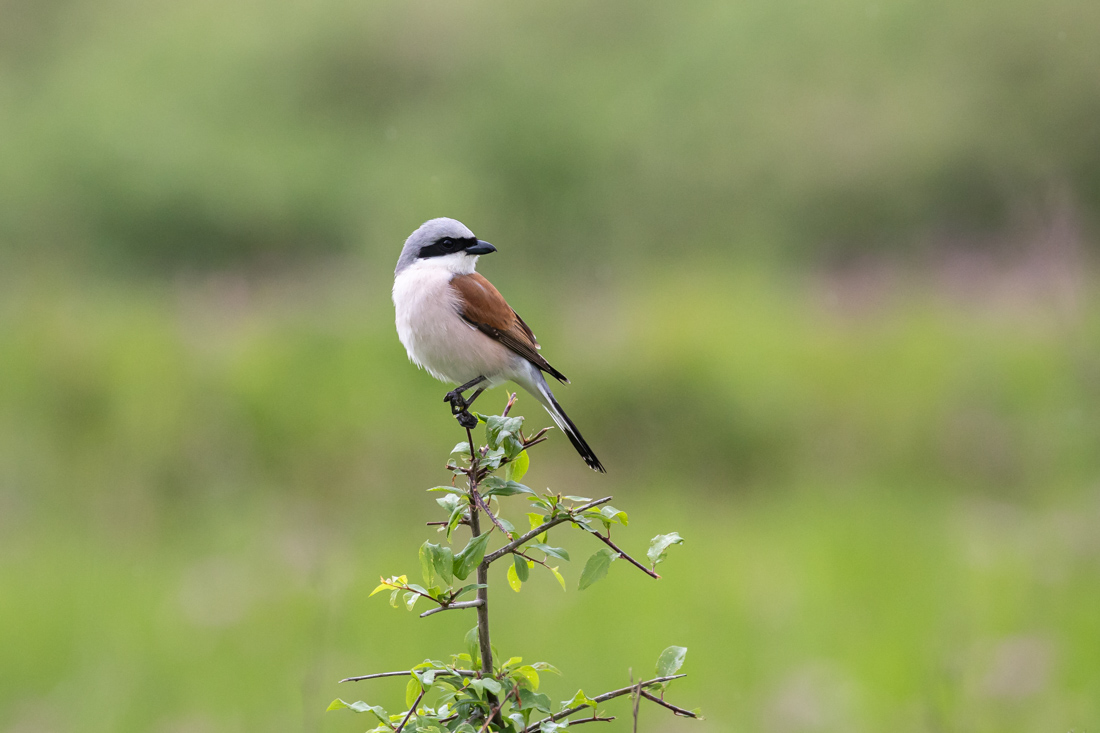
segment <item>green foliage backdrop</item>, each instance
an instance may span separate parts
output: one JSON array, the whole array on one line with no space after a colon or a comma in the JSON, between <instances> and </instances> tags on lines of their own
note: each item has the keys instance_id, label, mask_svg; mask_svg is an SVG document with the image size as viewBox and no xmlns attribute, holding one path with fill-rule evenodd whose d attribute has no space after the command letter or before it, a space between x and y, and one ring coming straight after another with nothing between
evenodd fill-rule
<instances>
[{"instance_id":1,"label":"green foliage backdrop","mask_svg":"<svg viewBox=\"0 0 1100 733\"><path fill-rule=\"evenodd\" d=\"M438 457L461 438L435 382L409 365L394 333L388 287L402 239L428 216L458 216L501 250L479 265L537 332L549 358L574 381L557 395L610 469L606 478L588 471L560 435L544 446L526 484L629 504L632 534L645 539L674 528L688 538L654 583L617 573L579 593L580 562L562 564L571 591L538 583L516 596L494 577L494 639L523 657L551 659L587 691L625 685L627 662L646 670L671 639L691 649L691 673L678 692L708 712L704 723L643 716L643 731L1015 731L1087 729L1100 721L1100 544L1100 304L1094 258L1100 197L1100 5L1088 1L556 3L334 2L327 4L6 0L0 4L0 731L361 731L357 721L324 712L340 678L428 657L459 644L471 624L454 612L411 623L366 598L382 573L400 565L435 503L422 490L447 476ZM531 427L549 422L529 399L519 401ZM374 688L400 704L404 681Z\"/></svg>"}]
</instances>

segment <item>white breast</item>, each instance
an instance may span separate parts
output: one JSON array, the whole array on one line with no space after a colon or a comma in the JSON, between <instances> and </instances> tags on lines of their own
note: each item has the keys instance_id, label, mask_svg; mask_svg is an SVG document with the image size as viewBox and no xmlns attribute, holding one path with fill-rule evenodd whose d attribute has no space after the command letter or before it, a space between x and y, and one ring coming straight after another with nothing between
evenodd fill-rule
<instances>
[{"instance_id":1,"label":"white breast","mask_svg":"<svg viewBox=\"0 0 1100 733\"><path fill-rule=\"evenodd\" d=\"M488 377L491 386L506 380L517 365L517 357L509 350L468 324L461 318L457 292L449 284L454 274L452 270L430 260L421 260L404 269L395 278L393 292L398 335L411 360L441 381L461 384L480 376Z\"/></svg>"}]
</instances>

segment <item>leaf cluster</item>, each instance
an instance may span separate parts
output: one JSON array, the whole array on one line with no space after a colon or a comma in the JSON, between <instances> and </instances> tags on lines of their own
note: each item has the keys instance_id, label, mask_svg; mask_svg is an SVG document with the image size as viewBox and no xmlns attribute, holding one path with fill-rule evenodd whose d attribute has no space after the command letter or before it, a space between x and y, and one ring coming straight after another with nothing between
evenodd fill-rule
<instances>
[{"instance_id":1,"label":"leaf cluster","mask_svg":"<svg viewBox=\"0 0 1100 733\"><path fill-rule=\"evenodd\" d=\"M424 541L417 554L421 582L412 582L406 574L383 577L371 596L388 591L391 605L412 610L422 598L436 606L420 615L487 605L487 567L498 559L509 559L506 575L509 586L518 593L531 578L535 566L542 566L566 590L566 581L559 569L561 562L570 562L570 551L550 541L550 531L567 525L599 540L604 545L588 558L577 584L581 591L606 576L613 561L624 559L656 579L655 566L666 559L668 548L684 541L676 532L655 536L648 549L649 569L611 541L612 526L628 527L628 513L610 505L611 496L600 499L535 491L521 483L530 466L529 448L543 440L544 429L529 438L523 435L523 417L508 417L506 409L504 416L477 416L485 426L486 444L474 450L470 439L455 446L448 461L453 485L432 487L446 519L429 523L440 526L441 542ZM487 614L479 613L479 623L465 636L465 651L452 655L449 662L427 660L408 671L404 711L393 715L380 705L335 700L329 708L372 714L378 722L374 733L421 731L428 733L484 733L491 730L513 733L554 732L568 727L570 716L588 711L594 720L609 720L597 710L599 703L627 693L646 697L683 714L695 715L652 697L644 688L663 691L683 663L686 650L679 646L666 648L657 664L658 678L591 698L581 691L557 706L539 690L541 674L558 671L545 661L525 665L518 656L494 667L491 661L499 656L488 638ZM529 529L516 537L516 526L502 515L502 503L521 496ZM459 548L454 536L460 526L470 526L472 536ZM488 550L498 527L507 538L496 550ZM481 512L487 513L493 523L481 532ZM467 486L455 487L454 479L464 475ZM476 570L478 582L467 582Z\"/></svg>"},{"instance_id":2,"label":"leaf cluster","mask_svg":"<svg viewBox=\"0 0 1100 733\"><path fill-rule=\"evenodd\" d=\"M435 660L426 660L409 670L405 691L405 710L392 714L381 706L361 701L349 702L336 698L327 710L347 709L354 712L371 714L378 723L368 733L393 733L400 731L423 733L481 733L487 730L515 733L532 733L539 730L549 733L566 729L571 722L570 717L584 713L595 719L608 720L598 708L601 703L632 692L633 687L591 698L581 689L570 699L555 704L548 695L539 692L542 674L561 674L556 668L545 662L525 663L521 657L513 657L494 668L492 676L483 676L472 668L478 665L475 627L467 637L469 652L452 656L450 664ZM665 691L669 683L668 678L675 678L685 659L687 648L673 646L663 651L656 665L657 679L638 684L637 690L644 688Z\"/></svg>"}]
</instances>

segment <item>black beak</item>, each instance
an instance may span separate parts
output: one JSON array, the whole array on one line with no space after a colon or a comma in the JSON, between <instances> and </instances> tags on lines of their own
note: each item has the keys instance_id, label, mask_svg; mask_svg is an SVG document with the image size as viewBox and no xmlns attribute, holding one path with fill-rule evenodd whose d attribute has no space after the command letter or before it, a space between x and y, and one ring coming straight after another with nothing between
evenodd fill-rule
<instances>
[{"instance_id":1,"label":"black beak","mask_svg":"<svg viewBox=\"0 0 1100 733\"><path fill-rule=\"evenodd\" d=\"M483 255L497 251L495 247L491 244L482 240L476 240L476 243L465 248L465 253L473 255Z\"/></svg>"}]
</instances>

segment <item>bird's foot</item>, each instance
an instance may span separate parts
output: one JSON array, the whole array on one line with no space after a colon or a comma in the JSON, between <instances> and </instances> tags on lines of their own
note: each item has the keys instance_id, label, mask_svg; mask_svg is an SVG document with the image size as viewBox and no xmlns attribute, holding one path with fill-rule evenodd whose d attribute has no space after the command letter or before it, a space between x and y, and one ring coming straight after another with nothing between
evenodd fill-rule
<instances>
[{"instance_id":1,"label":"bird's foot","mask_svg":"<svg viewBox=\"0 0 1100 733\"><path fill-rule=\"evenodd\" d=\"M479 420L475 415L464 409L454 414L456 419L462 427L469 429L475 428L478 424Z\"/></svg>"},{"instance_id":2,"label":"bird's foot","mask_svg":"<svg viewBox=\"0 0 1100 733\"><path fill-rule=\"evenodd\" d=\"M467 407L467 403L460 391L456 389L451 391L446 394L443 401L450 403L453 413L457 414L457 412Z\"/></svg>"}]
</instances>

